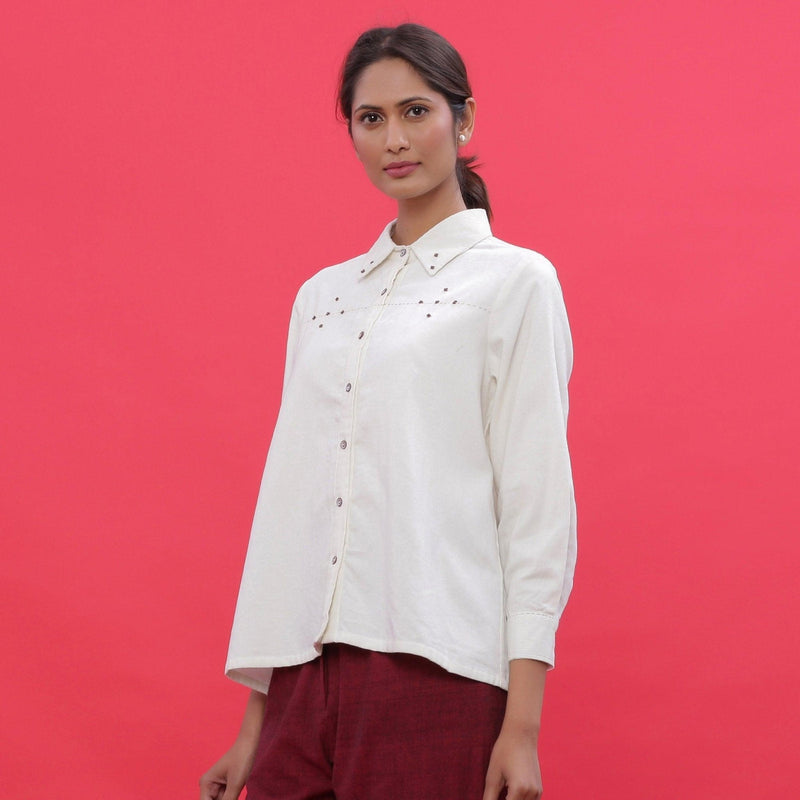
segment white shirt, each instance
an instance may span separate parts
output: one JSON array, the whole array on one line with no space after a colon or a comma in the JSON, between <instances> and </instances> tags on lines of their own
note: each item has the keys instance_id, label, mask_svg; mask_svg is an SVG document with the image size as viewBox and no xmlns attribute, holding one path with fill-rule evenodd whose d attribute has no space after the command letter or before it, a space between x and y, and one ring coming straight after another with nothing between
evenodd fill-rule
<instances>
[{"instance_id":1,"label":"white shirt","mask_svg":"<svg viewBox=\"0 0 800 800\"><path fill-rule=\"evenodd\" d=\"M376 651L416 653L457 674L507 688L509 658L531 658L554 664L554 635L571 587L576 552L575 509L566 428L572 350L567 318L555 270L543 255L494 239L484 210L464 210L442 221L410 246L393 243L390 223L367 254L322 270L301 287L292 311L282 402L263 476L230 641L226 674L265 693L273 668L315 659L324 642L341 642Z\"/></svg>"}]
</instances>

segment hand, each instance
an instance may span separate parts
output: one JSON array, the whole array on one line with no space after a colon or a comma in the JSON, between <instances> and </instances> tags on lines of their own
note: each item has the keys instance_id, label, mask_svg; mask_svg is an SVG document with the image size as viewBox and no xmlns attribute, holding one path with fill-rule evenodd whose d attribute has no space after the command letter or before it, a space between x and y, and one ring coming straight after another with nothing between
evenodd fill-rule
<instances>
[{"instance_id":1,"label":"hand","mask_svg":"<svg viewBox=\"0 0 800 800\"><path fill-rule=\"evenodd\" d=\"M200 800L238 800L241 792L249 775L254 760L257 742L240 736L231 748L200 778Z\"/></svg>"},{"instance_id":2,"label":"hand","mask_svg":"<svg viewBox=\"0 0 800 800\"><path fill-rule=\"evenodd\" d=\"M503 788L508 787L507 800L538 800L542 794L542 783L538 757L538 736L524 728L505 722L493 748L487 772L483 800L497 800Z\"/></svg>"}]
</instances>

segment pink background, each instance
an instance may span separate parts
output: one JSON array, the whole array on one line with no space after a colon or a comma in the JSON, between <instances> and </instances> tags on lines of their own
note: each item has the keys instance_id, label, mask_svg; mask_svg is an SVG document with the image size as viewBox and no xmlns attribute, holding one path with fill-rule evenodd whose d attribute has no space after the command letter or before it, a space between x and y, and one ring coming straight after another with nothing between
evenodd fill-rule
<instances>
[{"instance_id":1,"label":"pink background","mask_svg":"<svg viewBox=\"0 0 800 800\"><path fill-rule=\"evenodd\" d=\"M6 6L0 22L0 481L1 776L7 797L195 797L197 779L235 736L246 692L222 676L227 639L255 499L279 397L286 324L294 291L316 269L367 250L394 208L369 185L332 110L336 73L345 50L364 27L413 19L439 29L460 49L471 70L479 111L475 143L494 202L496 235L544 252L559 269L573 328L576 352L570 430L579 512L580 555L573 599L566 612L546 699L542 754L547 799L776 798L797 790L798 708L798 345L800 173L797 52L800 21L797 2L644 3L631 0L522 3L355 0L337 3L25 2Z\"/></svg>"}]
</instances>

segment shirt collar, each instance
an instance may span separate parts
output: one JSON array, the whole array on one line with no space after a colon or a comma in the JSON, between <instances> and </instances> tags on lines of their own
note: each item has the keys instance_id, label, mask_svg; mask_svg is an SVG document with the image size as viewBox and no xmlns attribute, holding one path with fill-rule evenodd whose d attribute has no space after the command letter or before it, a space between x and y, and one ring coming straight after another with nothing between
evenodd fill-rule
<instances>
[{"instance_id":1,"label":"shirt collar","mask_svg":"<svg viewBox=\"0 0 800 800\"><path fill-rule=\"evenodd\" d=\"M412 244L406 246L424 266L426 274L435 275L452 259L470 249L479 242L492 235L486 211L482 209L468 209L456 213L446 218L430 229ZM401 248L391 239L391 232L396 220L392 220L385 228L373 246L363 258L359 277L364 277L386 260L393 250Z\"/></svg>"}]
</instances>

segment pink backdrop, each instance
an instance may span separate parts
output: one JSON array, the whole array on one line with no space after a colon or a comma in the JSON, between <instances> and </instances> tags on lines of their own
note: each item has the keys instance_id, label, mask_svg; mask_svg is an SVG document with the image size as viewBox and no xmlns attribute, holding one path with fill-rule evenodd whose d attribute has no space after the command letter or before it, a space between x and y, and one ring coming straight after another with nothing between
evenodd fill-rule
<instances>
[{"instance_id":1,"label":"pink backdrop","mask_svg":"<svg viewBox=\"0 0 800 800\"><path fill-rule=\"evenodd\" d=\"M222 676L230 622L263 461L277 409L287 320L294 291L316 269L367 249L394 209L370 187L333 112L334 78L343 54L361 28L413 19L443 31L462 52L471 70L479 108L475 144L492 194L497 235L544 252L558 267L573 326L576 353L570 432L579 509L580 554L574 594L559 635L559 666L549 677L541 751L548 800L781 797L797 789L798 720L798 350L800 163L797 82L798 5L794 2L642 3L634 0L433 4L422 0L334 3L24 2L5 7L0 24L0 325L1 631L0 776L8 797L195 797L197 777L228 746L237 728L246 692Z\"/></svg>"}]
</instances>

